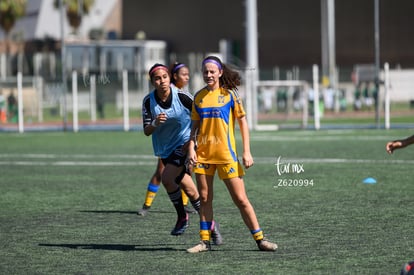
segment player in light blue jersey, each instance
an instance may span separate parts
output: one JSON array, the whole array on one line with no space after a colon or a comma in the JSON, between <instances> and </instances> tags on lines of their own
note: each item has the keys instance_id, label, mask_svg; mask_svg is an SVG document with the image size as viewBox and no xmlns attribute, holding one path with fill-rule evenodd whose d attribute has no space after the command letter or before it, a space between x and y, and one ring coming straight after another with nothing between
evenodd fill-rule
<instances>
[{"instance_id":1,"label":"player in light blue jersey","mask_svg":"<svg viewBox=\"0 0 414 275\"><path fill-rule=\"evenodd\" d=\"M190 138L191 126L191 120L190 116L193 102L193 97L189 93L180 91L175 87L170 85L170 76L168 68L164 65L160 64L155 64L149 71L150 78L155 90L153 91L144 98L142 109L144 134L148 136L152 134L152 141L154 154L160 158L165 167L162 173L162 182L167 191L170 199L173 203L177 213L177 221L175 226L171 233L173 235L182 235L188 226L188 215L184 208L181 192L181 186L189 198L192 205L199 213L200 205L200 200L198 191L193 181L190 173L186 171L185 161L187 154L186 146ZM221 240L221 236L216 228L211 228L220 239L216 244L221 244Z\"/></svg>"},{"instance_id":2,"label":"player in light blue jersey","mask_svg":"<svg viewBox=\"0 0 414 275\"><path fill-rule=\"evenodd\" d=\"M147 189L145 197L144 204L138 209L137 214L141 216L146 216L148 213L153 203L159 189L161 182L161 176L164 168L164 164L162 163L161 159L158 159L157 165L156 169L149 182L146 189ZM171 81L171 86L176 88L180 91L187 91L187 87L189 82L190 77L189 68L183 63L176 62L170 67ZM197 211L189 205L189 198L182 189L182 196L184 207L187 213L196 213Z\"/></svg>"}]
</instances>

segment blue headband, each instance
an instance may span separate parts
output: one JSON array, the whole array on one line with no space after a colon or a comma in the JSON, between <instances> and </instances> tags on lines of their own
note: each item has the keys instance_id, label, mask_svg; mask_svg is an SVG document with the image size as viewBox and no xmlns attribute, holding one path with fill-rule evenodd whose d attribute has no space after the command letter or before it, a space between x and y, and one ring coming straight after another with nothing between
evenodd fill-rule
<instances>
[{"instance_id":1,"label":"blue headband","mask_svg":"<svg viewBox=\"0 0 414 275\"><path fill-rule=\"evenodd\" d=\"M175 73L180 69L184 67L186 67L186 65L182 63L180 64L179 64L175 67L174 68L172 73Z\"/></svg>"},{"instance_id":2,"label":"blue headband","mask_svg":"<svg viewBox=\"0 0 414 275\"><path fill-rule=\"evenodd\" d=\"M203 61L203 65L205 65L207 63L212 63L218 66L219 69L222 70L222 65L220 64L221 63L213 59L206 59Z\"/></svg>"}]
</instances>

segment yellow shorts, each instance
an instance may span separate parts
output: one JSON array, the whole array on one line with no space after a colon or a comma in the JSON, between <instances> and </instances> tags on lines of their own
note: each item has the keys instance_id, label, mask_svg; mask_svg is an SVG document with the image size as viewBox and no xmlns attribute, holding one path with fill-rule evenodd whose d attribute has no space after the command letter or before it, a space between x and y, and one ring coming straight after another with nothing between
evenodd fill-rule
<instances>
[{"instance_id":1,"label":"yellow shorts","mask_svg":"<svg viewBox=\"0 0 414 275\"><path fill-rule=\"evenodd\" d=\"M218 171L218 175L220 179L225 180L223 179L228 179L236 177L241 177L245 175L244 169L238 161L235 162L226 164L217 164L197 163L196 165L193 169L193 172L199 174L214 176L216 170Z\"/></svg>"}]
</instances>

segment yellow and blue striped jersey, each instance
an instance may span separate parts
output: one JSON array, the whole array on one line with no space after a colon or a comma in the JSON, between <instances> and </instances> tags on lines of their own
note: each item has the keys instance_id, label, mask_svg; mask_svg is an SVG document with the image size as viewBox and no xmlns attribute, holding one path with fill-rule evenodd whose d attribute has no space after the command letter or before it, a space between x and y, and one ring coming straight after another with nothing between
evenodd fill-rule
<instances>
[{"instance_id":1,"label":"yellow and blue striped jersey","mask_svg":"<svg viewBox=\"0 0 414 275\"><path fill-rule=\"evenodd\" d=\"M237 156L235 136L235 119L245 116L245 111L243 107L241 99L236 91L220 88L210 91L205 88L195 94L194 98L191 118L196 121L200 120L200 127L197 136L197 154L198 162L213 164L220 164L231 163L237 160Z\"/></svg>"}]
</instances>

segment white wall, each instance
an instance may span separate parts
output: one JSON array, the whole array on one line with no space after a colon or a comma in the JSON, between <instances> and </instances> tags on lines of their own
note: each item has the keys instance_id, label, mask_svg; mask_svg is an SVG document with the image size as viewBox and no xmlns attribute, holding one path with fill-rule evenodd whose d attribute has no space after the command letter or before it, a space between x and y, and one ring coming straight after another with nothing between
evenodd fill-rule
<instances>
[{"instance_id":1,"label":"white wall","mask_svg":"<svg viewBox=\"0 0 414 275\"><path fill-rule=\"evenodd\" d=\"M390 101L407 101L414 100L414 69L409 70L390 70L389 74L390 78Z\"/></svg>"}]
</instances>

